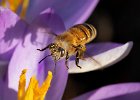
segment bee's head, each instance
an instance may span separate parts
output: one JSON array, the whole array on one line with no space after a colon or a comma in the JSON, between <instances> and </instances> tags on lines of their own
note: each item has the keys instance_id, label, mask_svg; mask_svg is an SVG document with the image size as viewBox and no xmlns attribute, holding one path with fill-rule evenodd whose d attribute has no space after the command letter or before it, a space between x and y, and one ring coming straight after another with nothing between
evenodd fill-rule
<instances>
[{"instance_id":1,"label":"bee's head","mask_svg":"<svg viewBox=\"0 0 140 100\"><path fill-rule=\"evenodd\" d=\"M49 51L50 49L51 54L55 61L59 60L59 59L65 55L65 50L61 47L57 45L59 44L53 43L52 43L48 45Z\"/></svg>"}]
</instances>

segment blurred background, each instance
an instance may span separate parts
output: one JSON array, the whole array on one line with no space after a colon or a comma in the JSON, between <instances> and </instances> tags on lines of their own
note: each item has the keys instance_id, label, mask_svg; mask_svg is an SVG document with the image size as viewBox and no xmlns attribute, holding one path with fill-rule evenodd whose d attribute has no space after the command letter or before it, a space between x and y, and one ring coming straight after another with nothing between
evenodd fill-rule
<instances>
[{"instance_id":1,"label":"blurred background","mask_svg":"<svg viewBox=\"0 0 140 100\"><path fill-rule=\"evenodd\" d=\"M99 70L86 73L69 75L67 85L63 99L64 100L70 99L74 97L87 92L101 87L104 86L112 84L128 82L140 82L140 65L139 61L140 57L140 47L139 43L140 37L140 11L139 13L140 7L140 1L138 0L100 0L100 1L95 10L87 21L87 23L93 24L96 27L98 34L97 38L95 39L94 43L99 42L112 42L125 43L129 41L133 41L134 43L133 47L129 55L124 59L118 63L112 66L102 70Z\"/></svg>"}]
</instances>

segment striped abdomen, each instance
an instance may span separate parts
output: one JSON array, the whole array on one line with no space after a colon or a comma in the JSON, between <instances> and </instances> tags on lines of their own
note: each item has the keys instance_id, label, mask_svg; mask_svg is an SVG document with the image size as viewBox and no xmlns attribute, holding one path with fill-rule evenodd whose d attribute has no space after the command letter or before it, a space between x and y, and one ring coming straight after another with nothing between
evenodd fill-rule
<instances>
[{"instance_id":1,"label":"striped abdomen","mask_svg":"<svg viewBox=\"0 0 140 100\"><path fill-rule=\"evenodd\" d=\"M85 44L91 41L92 40L96 37L96 30L92 25L88 24L84 23L86 24L79 24L72 27L68 30L71 34L72 35L76 38L79 43L84 44Z\"/></svg>"}]
</instances>

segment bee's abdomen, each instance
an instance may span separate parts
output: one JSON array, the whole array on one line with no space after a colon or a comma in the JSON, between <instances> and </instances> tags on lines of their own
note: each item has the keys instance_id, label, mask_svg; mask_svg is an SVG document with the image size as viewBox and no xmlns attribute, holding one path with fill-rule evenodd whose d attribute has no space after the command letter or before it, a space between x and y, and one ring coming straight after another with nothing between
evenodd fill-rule
<instances>
[{"instance_id":1,"label":"bee's abdomen","mask_svg":"<svg viewBox=\"0 0 140 100\"><path fill-rule=\"evenodd\" d=\"M70 33L76 37L79 42L83 43L87 43L94 39L96 36L96 30L92 25L88 24L84 23L86 24L80 24L76 25L69 29Z\"/></svg>"},{"instance_id":2,"label":"bee's abdomen","mask_svg":"<svg viewBox=\"0 0 140 100\"><path fill-rule=\"evenodd\" d=\"M89 41L86 42L89 42L95 38L97 34L97 32L95 28L96 27L92 27L94 26L90 24L85 24L87 23L83 24L84 28L85 26L88 31L86 34L88 37L89 35Z\"/></svg>"}]
</instances>

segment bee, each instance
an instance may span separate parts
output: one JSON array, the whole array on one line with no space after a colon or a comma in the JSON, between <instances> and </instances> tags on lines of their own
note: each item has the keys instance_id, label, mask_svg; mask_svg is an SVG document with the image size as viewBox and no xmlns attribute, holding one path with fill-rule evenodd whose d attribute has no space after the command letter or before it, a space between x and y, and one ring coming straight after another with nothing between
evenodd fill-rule
<instances>
[{"instance_id":1,"label":"bee","mask_svg":"<svg viewBox=\"0 0 140 100\"><path fill-rule=\"evenodd\" d=\"M85 24L78 24L70 28L61 34L56 36L54 42L46 46L46 47L42 49L38 49L36 50L43 51L47 49L49 49L51 53L51 54L42 59L39 63L47 57L50 56L52 56L55 62L59 60L61 58L65 57L65 64L68 69L69 69L68 65L68 61L69 57L76 54L75 63L77 67L81 68L81 66L79 66L79 59L83 59L84 53L86 50L86 44L93 40L96 36L97 35L96 30L91 24L83 23Z\"/></svg>"}]
</instances>

